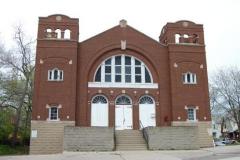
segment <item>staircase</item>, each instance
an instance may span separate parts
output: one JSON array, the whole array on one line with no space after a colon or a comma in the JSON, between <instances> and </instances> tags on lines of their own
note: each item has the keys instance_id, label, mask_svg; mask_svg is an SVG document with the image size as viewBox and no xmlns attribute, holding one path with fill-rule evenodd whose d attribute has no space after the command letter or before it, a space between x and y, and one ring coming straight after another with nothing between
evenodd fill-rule
<instances>
[{"instance_id":1,"label":"staircase","mask_svg":"<svg viewBox=\"0 0 240 160\"><path fill-rule=\"evenodd\" d=\"M116 150L128 151L129 150L147 150L147 146L142 134L143 133L139 130L116 130Z\"/></svg>"}]
</instances>

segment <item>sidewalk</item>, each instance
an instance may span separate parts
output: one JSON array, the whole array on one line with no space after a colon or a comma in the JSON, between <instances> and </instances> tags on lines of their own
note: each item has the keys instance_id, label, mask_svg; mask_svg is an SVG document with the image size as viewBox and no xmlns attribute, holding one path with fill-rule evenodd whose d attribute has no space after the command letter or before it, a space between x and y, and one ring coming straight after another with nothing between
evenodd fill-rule
<instances>
[{"instance_id":1,"label":"sidewalk","mask_svg":"<svg viewBox=\"0 0 240 160\"><path fill-rule=\"evenodd\" d=\"M157 151L127 151L105 152L64 152L63 154L47 155L39 155L19 156L6 156L0 157L0 160L180 160L203 159L201 160L210 159L208 160L216 159L231 160L235 160L240 159L240 145L236 146L224 146L213 148L206 148L199 150L179 150Z\"/></svg>"}]
</instances>

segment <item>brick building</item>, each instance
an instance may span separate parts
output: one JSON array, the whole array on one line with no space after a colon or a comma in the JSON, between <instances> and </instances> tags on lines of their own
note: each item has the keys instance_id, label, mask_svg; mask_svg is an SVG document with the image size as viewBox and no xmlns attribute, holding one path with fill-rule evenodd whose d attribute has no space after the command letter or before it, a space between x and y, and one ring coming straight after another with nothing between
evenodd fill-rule
<instances>
[{"instance_id":1,"label":"brick building","mask_svg":"<svg viewBox=\"0 0 240 160\"><path fill-rule=\"evenodd\" d=\"M63 130L64 126L94 127L101 127L114 128L114 130L138 130L150 126L157 127L170 126L198 126L198 136L201 142L200 147L211 146L211 140L208 136L208 130L211 126L211 121L209 103L207 70L203 26L189 21L180 21L173 23L168 23L162 28L158 42L128 25L125 20L121 20L120 24L91 38L81 42L78 41L79 35L79 23L78 19L69 17L64 15L52 15L47 17L40 17L39 21L37 41L36 66L32 118L32 131L30 153L49 153L43 150L48 150L50 153L61 152L63 147L56 149L56 146L63 146ZM55 146L48 146L52 140Z\"/></svg>"}]
</instances>

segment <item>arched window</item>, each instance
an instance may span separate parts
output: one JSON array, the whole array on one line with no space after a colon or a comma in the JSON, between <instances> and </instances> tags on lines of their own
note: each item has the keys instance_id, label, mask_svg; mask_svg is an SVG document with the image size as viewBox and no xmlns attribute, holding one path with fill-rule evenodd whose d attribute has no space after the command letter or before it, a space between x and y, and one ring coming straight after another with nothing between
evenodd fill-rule
<instances>
[{"instance_id":1,"label":"arched window","mask_svg":"<svg viewBox=\"0 0 240 160\"><path fill-rule=\"evenodd\" d=\"M196 84L197 82L197 78L195 73L187 72L188 73L183 73L182 78L184 84Z\"/></svg>"},{"instance_id":2,"label":"arched window","mask_svg":"<svg viewBox=\"0 0 240 160\"><path fill-rule=\"evenodd\" d=\"M55 30L56 36L57 39L61 39L61 30L59 29L57 29Z\"/></svg>"},{"instance_id":3,"label":"arched window","mask_svg":"<svg viewBox=\"0 0 240 160\"><path fill-rule=\"evenodd\" d=\"M52 38L52 29L49 28L45 30L46 39L47 38Z\"/></svg>"},{"instance_id":4,"label":"arched window","mask_svg":"<svg viewBox=\"0 0 240 160\"><path fill-rule=\"evenodd\" d=\"M116 105L131 105L132 104L131 100L128 96L122 95L120 96L116 99Z\"/></svg>"},{"instance_id":5,"label":"arched window","mask_svg":"<svg viewBox=\"0 0 240 160\"><path fill-rule=\"evenodd\" d=\"M116 55L118 56L113 56L105 60L98 68L95 74L94 80L95 82L120 83L153 83L151 74L144 63L141 61L132 56L122 55Z\"/></svg>"},{"instance_id":6,"label":"arched window","mask_svg":"<svg viewBox=\"0 0 240 160\"><path fill-rule=\"evenodd\" d=\"M63 70L59 70L58 68L55 68L51 70L48 70L48 80L51 81L62 81L63 79Z\"/></svg>"},{"instance_id":7,"label":"arched window","mask_svg":"<svg viewBox=\"0 0 240 160\"><path fill-rule=\"evenodd\" d=\"M198 38L199 38L197 34L193 34L193 43L198 43Z\"/></svg>"},{"instance_id":8,"label":"arched window","mask_svg":"<svg viewBox=\"0 0 240 160\"><path fill-rule=\"evenodd\" d=\"M51 33L52 31L52 30L48 28L47 30L46 28L46 32Z\"/></svg>"},{"instance_id":9,"label":"arched window","mask_svg":"<svg viewBox=\"0 0 240 160\"><path fill-rule=\"evenodd\" d=\"M142 96L139 101L139 104L154 104L154 101L152 97L148 96Z\"/></svg>"},{"instance_id":10,"label":"arched window","mask_svg":"<svg viewBox=\"0 0 240 160\"><path fill-rule=\"evenodd\" d=\"M71 39L71 31L68 29L67 28L64 32L64 39Z\"/></svg>"},{"instance_id":11,"label":"arched window","mask_svg":"<svg viewBox=\"0 0 240 160\"><path fill-rule=\"evenodd\" d=\"M189 35L188 34L184 34L183 37L185 38L189 38Z\"/></svg>"},{"instance_id":12,"label":"arched window","mask_svg":"<svg viewBox=\"0 0 240 160\"><path fill-rule=\"evenodd\" d=\"M95 96L92 101L93 104L107 104L107 100L104 96L98 95L99 96Z\"/></svg>"},{"instance_id":13,"label":"arched window","mask_svg":"<svg viewBox=\"0 0 240 160\"><path fill-rule=\"evenodd\" d=\"M179 34L175 34L175 43L180 43L180 39L181 35Z\"/></svg>"}]
</instances>

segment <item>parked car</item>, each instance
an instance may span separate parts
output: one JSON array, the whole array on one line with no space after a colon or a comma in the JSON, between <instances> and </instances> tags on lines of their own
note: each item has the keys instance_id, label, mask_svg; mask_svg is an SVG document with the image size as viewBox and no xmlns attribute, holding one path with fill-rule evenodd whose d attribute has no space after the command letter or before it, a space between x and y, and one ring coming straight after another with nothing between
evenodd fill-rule
<instances>
[{"instance_id":1,"label":"parked car","mask_svg":"<svg viewBox=\"0 0 240 160\"><path fill-rule=\"evenodd\" d=\"M214 144L215 142L215 146L225 146L226 144L222 142L224 141L215 141Z\"/></svg>"},{"instance_id":2,"label":"parked car","mask_svg":"<svg viewBox=\"0 0 240 160\"><path fill-rule=\"evenodd\" d=\"M226 139L223 139L222 143L227 144L234 144L235 142L235 140L232 140L228 138L224 138Z\"/></svg>"}]
</instances>

